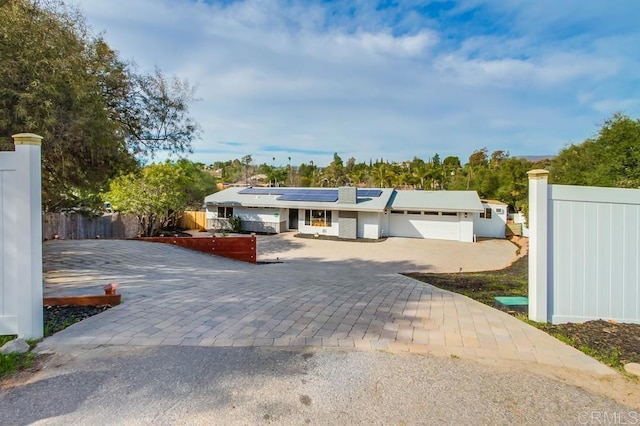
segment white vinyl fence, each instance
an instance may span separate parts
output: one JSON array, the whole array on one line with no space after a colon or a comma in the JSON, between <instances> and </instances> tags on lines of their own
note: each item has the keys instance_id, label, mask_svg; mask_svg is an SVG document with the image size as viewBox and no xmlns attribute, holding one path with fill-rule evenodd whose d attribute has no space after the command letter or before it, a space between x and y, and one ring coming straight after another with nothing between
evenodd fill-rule
<instances>
[{"instance_id":1,"label":"white vinyl fence","mask_svg":"<svg viewBox=\"0 0 640 426\"><path fill-rule=\"evenodd\" d=\"M24 133L13 136L16 151L0 152L0 335L16 334L24 338L40 338L43 334L42 241L41 204L41 137L33 134Z\"/></svg>"},{"instance_id":2,"label":"white vinyl fence","mask_svg":"<svg viewBox=\"0 0 640 426\"><path fill-rule=\"evenodd\" d=\"M534 170L529 173L529 223L530 227L529 288L529 318L536 321L557 323L582 322L595 319L614 320L619 322L640 323L640 189L626 189L551 185L547 183L548 171Z\"/></svg>"}]
</instances>

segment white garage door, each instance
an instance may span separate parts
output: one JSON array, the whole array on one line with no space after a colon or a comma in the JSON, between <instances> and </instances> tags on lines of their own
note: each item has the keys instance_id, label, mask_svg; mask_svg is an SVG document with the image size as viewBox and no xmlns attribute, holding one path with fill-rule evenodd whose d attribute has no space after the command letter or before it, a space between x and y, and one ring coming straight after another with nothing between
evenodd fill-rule
<instances>
[{"instance_id":1,"label":"white garage door","mask_svg":"<svg viewBox=\"0 0 640 426\"><path fill-rule=\"evenodd\" d=\"M389 232L390 236L417 238L422 238L452 240L458 241L460 237L460 225L458 216L431 215L411 214L399 214L393 213L390 215Z\"/></svg>"}]
</instances>

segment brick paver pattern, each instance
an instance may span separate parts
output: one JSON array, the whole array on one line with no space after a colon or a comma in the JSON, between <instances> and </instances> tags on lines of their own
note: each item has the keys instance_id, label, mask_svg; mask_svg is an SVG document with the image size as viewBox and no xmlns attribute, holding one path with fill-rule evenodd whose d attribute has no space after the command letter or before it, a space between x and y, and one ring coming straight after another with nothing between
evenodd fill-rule
<instances>
[{"instance_id":1,"label":"brick paver pattern","mask_svg":"<svg viewBox=\"0 0 640 426\"><path fill-rule=\"evenodd\" d=\"M331 262L303 261L264 265L253 265L212 256L164 244L116 240L86 240L82 241L50 241L45 244L45 295L82 294L101 294L104 283L117 282L123 298L122 304L70 327L45 340L44 347L60 345L155 345L292 347L307 346L424 353L470 358L518 360L581 369L598 374L611 374L611 370L586 355L509 315L460 295L444 291L401 275L380 262L348 261Z\"/></svg>"}]
</instances>

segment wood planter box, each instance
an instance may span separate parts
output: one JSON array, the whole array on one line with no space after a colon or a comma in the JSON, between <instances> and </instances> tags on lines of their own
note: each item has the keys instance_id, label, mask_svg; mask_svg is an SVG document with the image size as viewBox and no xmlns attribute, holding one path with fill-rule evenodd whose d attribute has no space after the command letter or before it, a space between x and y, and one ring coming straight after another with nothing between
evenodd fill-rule
<instances>
[{"instance_id":1,"label":"wood planter box","mask_svg":"<svg viewBox=\"0 0 640 426\"><path fill-rule=\"evenodd\" d=\"M75 296L44 297L43 301L43 306L62 306L66 305L73 306L90 306L113 305L117 305L121 303L121 296L119 293L114 295L97 295Z\"/></svg>"}]
</instances>

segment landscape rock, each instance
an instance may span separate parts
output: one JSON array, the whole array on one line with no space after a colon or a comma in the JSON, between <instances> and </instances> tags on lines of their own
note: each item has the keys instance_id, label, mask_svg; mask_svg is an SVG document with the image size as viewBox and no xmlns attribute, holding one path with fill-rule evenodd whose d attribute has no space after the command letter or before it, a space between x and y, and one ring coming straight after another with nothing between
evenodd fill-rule
<instances>
[{"instance_id":1,"label":"landscape rock","mask_svg":"<svg viewBox=\"0 0 640 426\"><path fill-rule=\"evenodd\" d=\"M24 353L28 352L30 348L24 339L18 338L8 342L0 348L0 353L6 354L13 353Z\"/></svg>"},{"instance_id":2,"label":"landscape rock","mask_svg":"<svg viewBox=\"0 0 640 426\"><path fill-rule=\"evenodd\" d=\"M626 363L624 367L625 371L631 374L638 376L640 376L640 364L638 363Z\"/></svg>"}]
</instances>

